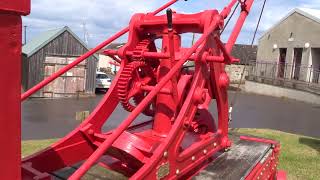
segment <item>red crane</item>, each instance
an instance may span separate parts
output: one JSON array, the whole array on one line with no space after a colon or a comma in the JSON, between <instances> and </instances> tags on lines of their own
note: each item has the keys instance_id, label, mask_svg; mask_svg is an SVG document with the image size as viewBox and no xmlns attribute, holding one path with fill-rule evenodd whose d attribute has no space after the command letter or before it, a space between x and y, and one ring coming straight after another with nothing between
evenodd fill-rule
<instances>
[{"instance_id":1,"label":"red crane","mask_svg":"<svg viewBox=\"0 0 320 180\"><path fill-rule=\"evenodd\" d=\"M228 135L228 126L229 122L227 89L229 84L229 78L224 69L225 65L240 61L232 57L230 53L252 6L254 0L232 0L220 13L216 10L208 10L193 14L179 14L167 8L178 0L172 0L153 12L145 14L135 14L131 19L129 26L107 40L26 92L21 95L21 101L25 100L31 95L93 54L124 34L129 33L127 43L118 50L107 50L103 53L114 58L116 62L120 64L120 68L108 92L88 118L68 135L46 149L23 159L21 163L22 179L50 179L57 176L56 172L67 167L76 167L73 172L69 174L68 179L80 179L91 168L96 165L122 174L133 179L189 179L214 161L214 157L229 149L232 143ZM246 176L247 179L271 179L277 176L276 165L278 161L279 143L270 140L242 137L243 140L254 141L270 144L272 149L263 163L255 165ZM223 43L219 37L224 26L224 21L229 15L232 9L239 2L241 9L240 15L227 42ZM125 120L119 119L122 123L114 130L107 132L101 130L118 104L131 113ZM15 138L10 150L14 150L8 158L8 163L18 171L20 167L17 155L20 146ZM198 33L202 36L189 48L182 47L181 41L183 33ZM17 133L20 127L16 117L5 114L7 119L16 119L10 122L15 131L9 133ZM217 122L209 111L209 105L214 102L217 106L218 112ZM19 99L15 98L9 105L12 111L17 114ZM139 114L144 114L149 117L144 123L133 123ZM186 69L184 65L187 61L193 61L195 65L193 70ZM162 45L161 50L156 49L156 40L160 40ZM156 14L166 9L166 14L161 16ZM12 84L12 88L18 89L17 83ZM20 42L20 33L15 40ZM18 56L21 50L13 52ZM1 162L1 170L6 168ZM0 102L1 108L6 103ZM21 1L16 0L14 5ZM6 177L19 177L7 175ZM24 14L28 12L26 7ZM17 68L20 63L16 62Z\"/></svg>"}]
</instances>

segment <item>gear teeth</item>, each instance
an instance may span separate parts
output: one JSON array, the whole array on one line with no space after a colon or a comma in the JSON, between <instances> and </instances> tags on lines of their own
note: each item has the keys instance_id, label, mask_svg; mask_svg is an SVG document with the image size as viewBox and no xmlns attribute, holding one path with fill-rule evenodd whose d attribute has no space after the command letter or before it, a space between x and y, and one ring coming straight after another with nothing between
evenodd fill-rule
<instances>
[{"instance_id":1,"label":"gear teeth","mask_svg":"<svg viewBox=\"0 0 320 180\"><path fill-rule=\"evenodd\" d=\"M128 95L129 95L129 87L130 79L132 79L132 76L135 76L134 70L135 70L140 67L145 66L146 66L145 62L141 61L142 59L141 54L145 51L149 51L148 47L151 43L150 40L146 39L138 43L133 51L134 53L132 57L133 62L130 63L125 66L122 71L118 80L117 88L118 94L118 98L122 105L124 109L130 112L134 110L135 106L130 103ZM143 93L141 93L134 96L133 97L133 101L136 105L140 103L144 97ZM143 112L145 115L152 116L155 112L149 108L146 108Z\"/></svg>"},{"instance_id":2,"label":"gear teeth","mask_svg":"<svg viewBox=\"0 0 320 180\"><path fill-rule=\"evenodd\" d=\"M124 109L125 109L130 112L134 110L132 109L135 109L135 105L134 107L129 101L128 96L128 84L133 75L133 71L137 68L141 66L145 66L145 63L143 62L135 61L125 66L118 80L117 88L118 90L118 98L120 101Z\"/></svg>"}]
</instances>

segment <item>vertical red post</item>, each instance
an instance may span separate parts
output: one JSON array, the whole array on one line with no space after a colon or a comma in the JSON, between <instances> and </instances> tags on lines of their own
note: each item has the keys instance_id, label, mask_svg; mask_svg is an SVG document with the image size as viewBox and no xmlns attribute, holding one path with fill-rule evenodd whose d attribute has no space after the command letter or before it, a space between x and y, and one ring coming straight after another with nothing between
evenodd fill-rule
<instances>
[{"instance_id":1,"label":"vertical red post","mask_svg":"<svg viewBox=\"0 0 320 180\"><path fill-rule=\"evenodd\" d=\"M158 133L161 136L166 136L171 129L173 123L172 118L174 118L177 106L177 102L175 100L174 96L170 94L163 94L159 93L157 96L157 100L155 117L153 127L154 131ZM174 55L174 50L179 50L181 43L181 39L179 35L173 34L167 33L169 34L163 34L162 49L164 53L168 53L168 50L171 55ZM167 75L167 73L171 70L175 63L174 57L171 59L162 59L160 62L160 68L158 74L158 82ZM169 89L173 91L177 90L176 85L177 87L177 78L178 77L174 76L172 81L167 82L164 88ZM173 92L173 94L177 94L177 92Z\"/></svg>"},{"instance_id":2,"label":"vertical red post","mask_svg":"<svg viewBox=\"0 0 320 180\"><path fill-rule=\"evenodd\" d=\"M0 151L0 173L1 179L13 179L11 180L21 179L21 169L20 165L21 161L21 110L20 105L21 81L20 83L21 75L21 58L22 36L22 24L21 15L27 15L30 11L30 0L1 0L0 3L0 68L1 66L0 75L0 142L1 146Z\"/></svg>"}]
</instances>

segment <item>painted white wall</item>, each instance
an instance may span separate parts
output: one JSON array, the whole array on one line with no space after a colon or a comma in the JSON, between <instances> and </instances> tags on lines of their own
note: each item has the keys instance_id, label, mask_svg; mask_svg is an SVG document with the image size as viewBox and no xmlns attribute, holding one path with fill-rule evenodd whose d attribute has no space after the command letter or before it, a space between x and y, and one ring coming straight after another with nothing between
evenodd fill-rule
<instances>
[{"instance_id":1,"label":"painted white wall","mask_svg":"<svg viewBox=\"0 0 320 180\"><path fill-rule=\"evenodd\" d=\"M112 58L109 57L102 54L99 54L99 58L98 69L103 68L112 68L112 64L111 66L110 62L113 61Z\"/></svg>"}]
</instances>

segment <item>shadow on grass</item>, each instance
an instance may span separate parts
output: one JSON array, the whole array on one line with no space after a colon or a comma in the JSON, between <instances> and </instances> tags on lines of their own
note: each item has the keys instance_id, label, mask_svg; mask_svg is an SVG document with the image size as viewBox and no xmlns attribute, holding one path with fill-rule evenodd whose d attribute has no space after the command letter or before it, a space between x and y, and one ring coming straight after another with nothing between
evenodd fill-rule
<instances>
[{"instance_id":1,"label":"shadow on grass","mask_svg":"<svg viewBox=\"0 0 320 180\"><path fill-rule=\"evenodd\" d=\"M300 137L299 139L299 143L304 144L318 151L319 155L320 153L320 140L310 138L304 137Z\"/></svg>"}]
</instances>

